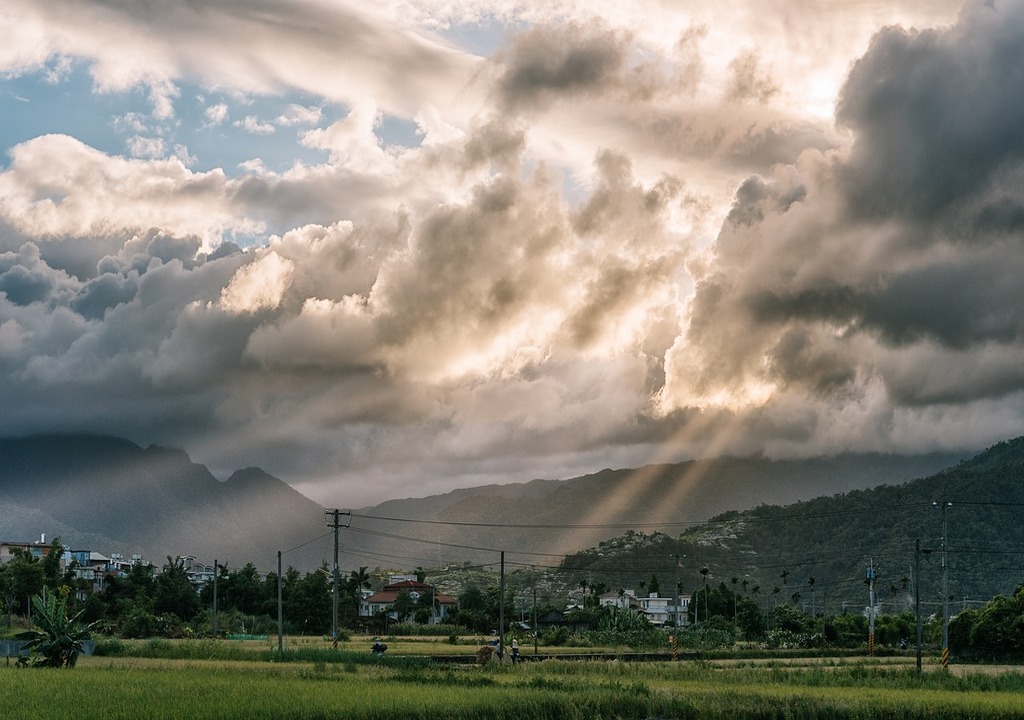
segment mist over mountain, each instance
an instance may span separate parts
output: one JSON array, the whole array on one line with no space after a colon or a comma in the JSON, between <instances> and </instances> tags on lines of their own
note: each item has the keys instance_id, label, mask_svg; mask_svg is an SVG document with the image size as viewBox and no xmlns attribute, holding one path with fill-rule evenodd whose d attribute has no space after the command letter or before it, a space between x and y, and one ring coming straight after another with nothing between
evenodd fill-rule
<instances>
[{"instance_id":1,"label":"mist over mountain","mask_svg":"<svg viewBox=\"0 0 1024 720\"><path fill-rule=\"evenodd\" d=\"M262 571L276 568L276 550L287 550L326 532L322 508L281 481L256 468L241 469L221 483L203 465L192 462L185 451L153 446L144 449L124 439L85 435L48 435L0 440L0 538L7 540L37 540L44 532L48 539L59 536L67 547L128 555L138 553L159 566L167 555L193 555L210 565L215 558L233 568L253 561ZM316 567L323 559L322 547L304 546L286 556L288 562L298 567Z\"/></svg>"},{"instance_id":2,"label":"mist over mountain","mask_svg":"<svg viewBox=\"0 0 1024 720\"><path fill-rule=\"evenodd\" d=\"M436 566L454 559L476 562L494 562L500 549L518 563L551 564L551 557L571 553L621 533L626 528L677 534L689 525L730 510L743 510L763 504L786 504L822 496L925 477L961 461L962 454L937 453L917 456L854 454L799 460L772 460L761 458L723 458L644 466L637 469L606 470L567 480L535 480L524 484L492 485L459 490L429 498L394 500L354 511L344 551L371 566L381 557L410 558L417 565ZM402 518L398 521L373 518Z\"/></svg>"},{"instance_id":3,"label":"mist over mountain","mask_svg":"<svg viewBox=\"0 0 1024 720\"><path fill-rule=\"evenodd\" d=\"M341 535L341 567L345 569L361 566L392 568L435 567L461 562L495 562L501 549L518 563L556 564L556 558L622 533L621 528L679 533L687 521L698 522L729 510L743 510L767 503L781 504L928 476L963 459L959 454L935 454L919 456L853 455L790 461L730 458L648 466L633 470L606 470L577 478L469 488L429 497L394 500L354 511ZM264 571L276 568L276 551L284 550L284 564L310 570L331 559L333 547L323 508L259 468L240 469L222 483L183 450L153 446L143 448L125 439L87 435L47 435L0 439L0 540L30 541L59 536L66 546L103 552L138 553L159 565L167 555L194 555L207 564L216 559L234 568L251 561Z\"/></svg>"}]
</instances>

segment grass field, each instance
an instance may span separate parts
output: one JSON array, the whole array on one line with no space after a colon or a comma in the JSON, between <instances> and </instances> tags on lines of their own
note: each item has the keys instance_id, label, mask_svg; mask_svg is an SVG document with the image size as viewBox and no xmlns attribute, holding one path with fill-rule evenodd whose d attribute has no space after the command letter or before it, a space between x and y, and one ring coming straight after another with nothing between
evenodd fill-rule
<instances>
[{"instance_id":1,"label":"grass field","mask_svg":"<svg viewBox=\"0 0 1024 720\"><path fill-rule=\"evenodd\" d=\"M337 718L368 719L602 718L1024 718L1024 677L1015 672L944 672L932 665L919 676L905 659L807 659L657 663L547 661L516 666L503 665L444 667L413 657L372 658L361 638L342 651L324 656L325 644L319 640L289 644L289 663L246 658L264 657L270 643L258 641L241 642L132 643L133 655L153 647L161 657L101 656L83 658L74 670L40 670L0 664L0 718ZM305 654L329 660L301 660ZM389 642L389 656L397 644Z\"/></svg>"}]
</instances>

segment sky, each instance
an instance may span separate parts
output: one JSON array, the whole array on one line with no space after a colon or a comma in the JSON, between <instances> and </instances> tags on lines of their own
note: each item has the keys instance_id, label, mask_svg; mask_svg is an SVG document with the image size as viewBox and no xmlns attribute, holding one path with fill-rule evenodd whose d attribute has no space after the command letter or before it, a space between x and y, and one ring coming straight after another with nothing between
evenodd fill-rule
<instances>
[{"instance_id":1,"label":"sky","mask_svg":"<svg viewBox=\"0 0 1024 720\"><path fill-rule=\"evenodd\" d=\"M1024 432L1024 2L1020 0L740 0L724 3L689 0L415 0L355 3L344 0L5 0L0 21L0 435L87 431L182 448L220 477L257 465L328 507L356 507L483 484L570 477L598 470L732 454L787 458L869 451L905 453L978 449Z\"/></svg>"}]
</instances>

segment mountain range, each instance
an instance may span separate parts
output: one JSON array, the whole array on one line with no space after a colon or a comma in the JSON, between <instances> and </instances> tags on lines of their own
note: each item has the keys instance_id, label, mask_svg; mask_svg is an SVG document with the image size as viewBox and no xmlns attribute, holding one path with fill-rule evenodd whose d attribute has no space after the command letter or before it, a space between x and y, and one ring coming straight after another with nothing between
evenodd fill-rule
<instances>
[{"instance_id":1,"label":"mountain range","mask_svg":"<svg viewBox=\"0 0 1024 720\"><path fill-rule=\"evenodd\" d=\"M555 564L565 554L586 548L628 529L673 533L729 510L744 510L766 504L785 504L928 476L963 459L963 454L940 453L915 456L868 454L797 460L730 457L598 472L566 480L544 480L462 489L430 497L401 499L351 511L340 534L342 570L362 566L403 569L471 562L493 563L502 549L518 564ZM210 565L215 558L233 568L252 561L260 570L275 569L277 550L284 552L284 564L311 571L332 557L333 543L324 508L258 468L245 468L220 481L180 449L137 445L125 439L90 435L44 435L0 440L0 540L20 541L59 537L67 547L128 555L138 553L159 566L166 556L191 555Z\"/></svg>"},{"instance_id":2,"label":"mountain range","mask_svg":"<svg viewBox=\"0 0 1024 720\"><path fill-rule=\"evenodd\" d=\"M923 604L930 613L942 604L943 550L947 570L946 589L954 611L977 606L999 594L1009 597L1024 580L1024 531L1019 520L1024 503L1024 438L1005 441L930 476L903 483L881 485L783 505L763 505L743 511L728 511L679 533L639 535L630 532L567 556L559 568L562 575L612 587L634 588L656 576L664 589L677 583L699 597L704 581L748 592L758 587L761 603L791 603L834 612L840 603L859 609L868 604L869 589L866 583L869 568L875 579L875 600L888 610L910 610L919 581Z\"/></svg>"}]
</instances>

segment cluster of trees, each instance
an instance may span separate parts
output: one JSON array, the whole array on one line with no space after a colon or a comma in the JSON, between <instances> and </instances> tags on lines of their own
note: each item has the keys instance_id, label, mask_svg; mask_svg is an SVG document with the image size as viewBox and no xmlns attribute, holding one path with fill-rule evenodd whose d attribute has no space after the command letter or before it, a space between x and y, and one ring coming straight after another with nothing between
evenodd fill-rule
<instances>
[{"instance_id":1,"label":"cluster of trees","mask_svg":"<svg viewBox=\"0 0 1024 720\"><path fill-rule=\"evenodd\" d=\"M73 569L62 570L60 564L63 548L58 540L54 540L49 547L49 553L40 557L35 557L26 549L14 547L10 561L0 566L0 599L9 626L13 615L30 616L32 609L32 598L37 595L58 594L64 589L65 596L75 582L75 573Z\"/></svg>"},{"instance_id":2,"label":"cluster of trees","mask_svg":"<svg viewBox=\"0 0 1024 720\"><path fill-rule=\"evenodd\" d=\"M178 636L208 632L212 627L214 583L208 583L197 594L181 561L169 558L158 572L152 565L134 564L124 575L107 577L102 590L93 593L91 582L78 578L75 565L61 569L62 545L55 539L41 557L24 550L14 550L11 561L0 566L0 601L9 626L13 615L31 616L33 597L58 598L67 604L67 612L107 632L129 637ZM733 577L732 583L709 584L705 573L703 583L692 590L687 620L692 628L721 631L724 637L771 644L828 645L852 648L866 643L869 621L860 613L829 615L802 612L788 602L799 603L798 593L765 609L759 587ZM950 621L950 650L958 657L992 660L1024 660L1024 585L1010 597L998 596L983 608L964 611ZM237 569L218 567L217 588L218 629L223 632L267 633L276 629L278 578L273 572L263 577L251 563ZM325 565L316 571L303 574L289 567L282 577L282 611L287 634L326 634L332 629L332 575ZM415 596L400 592L388 617L381 614L367 620L357 616L361 592L371 584L366 566L341 579L339 590L339 623L343 628L365 623L375 632L385 632L390 621L428 623L434 599L431 591ZM449 615L447 623L486 634L497 628L500 604L499 589L469 585L459 597L459 608ZM627 624L631 633L647 622L641 615L621 614L600 606L598 596L607 590L606 584L581 581L584 593L583 605L566 616L572 624L618 632ZM875 617L875 644L897 646L916 637L916 620L910 612ZM504 600L506 624L511 625L520 611L511 587ZM925 642L936 645L942 632L939 619L925 622ZM659 592L655 575L645 584L649 592ZM814 597L813 578L806 589ZM537 608L542 616L552 605Z\"/></svg>"},{"instance_id":3,"label":"cluster of trees","mask_svg":"<svg viewBox=\"0 0 1024 720\"><path fill-rule=\"evenodd\" d=\"M128 573L108 579L102 592L89 595L85 620L106 622L108 630L130 638L157 635L173 636L204 632L212 628L215 584L209 581L196 593L182 562L169 557L160 571L154 574L152 566L134 565ZM216 581L218 632L267 633L277 628L278 576L272 572L262 577L255 566L251 563L234 570L220 565ZM290 566L281 577L282 615L285 631L290 634L327 634L331 629L333 620L332 577L325 565L316 571L303 574ZM352 623L358 614L360 589L370 586L367 568L363 567L339 581L339 624Z\"/></svg>"},{"instance_id":4,"label":"cluster of trees","mask_svg":"<svg viewBox=\"0 0 1024 720\"><path fill-rule=\"evenodd\" d=\"M768 608L762 608L758 601L721 582L717 585L702 585L692 591L688 621L696 627L713 627L726 630L739 639L776 645L856 647L866 644L868 636L868 619L861 612L824 615L819 612L804 613L787 602L777 602ZM875 645L897 647L905 643L912 643L916 637L916 619L912 612L878 615L875 619ZM932 643L938 641L941 631L939 621L931 619L925 625L925 641ZM799 592L789 599L799 603Z\"/></svg>"},{"instance_id":5,"label":"cluster of trees","mask_svg":"<svg viewBox=\"0 0 1024 720\"><path fill-rule=\"evenodd\" d=\"M0 600L9 626L13 615L31 616L33 596L59 597L66 600L68 613L81 613L82 622L95 624L99 629L128 637L177 636L207 632L212 626L214 583L208 583L197 593L182 562L169 557L159 572L150 564L134 563L124 575L106 577L102 590L94 593L91 581L78 578L76 562L61 570L64 547L55 539L41 558L21 549L14 549L11 561L0 566ZM218 630L225 632L266 632L276 627L278 578L274 572L263 578L253 564L236 569L218 567L217 588ZM282 612L287 633L323 634L332 630L332 575L325 566L306 575L290 567L282 577ZM339 623L353 623L358 614L360 590L371 583L365 566L341 580L339 588Z\"/></svg>"},{"instance_id":6,"label":"cluster of trees","mask_svg":"<svg viewBox=\"0 0 1024 720\"><path fill-rule=\"evenodd\" d=\"M951 652L958 657L974 659L1020 662L1024 659L1024 586L1019 586L1010 597L999 595L980 609L966 609L951 619L949 625L949 643Z\"/></svg>"}]
</instances>

